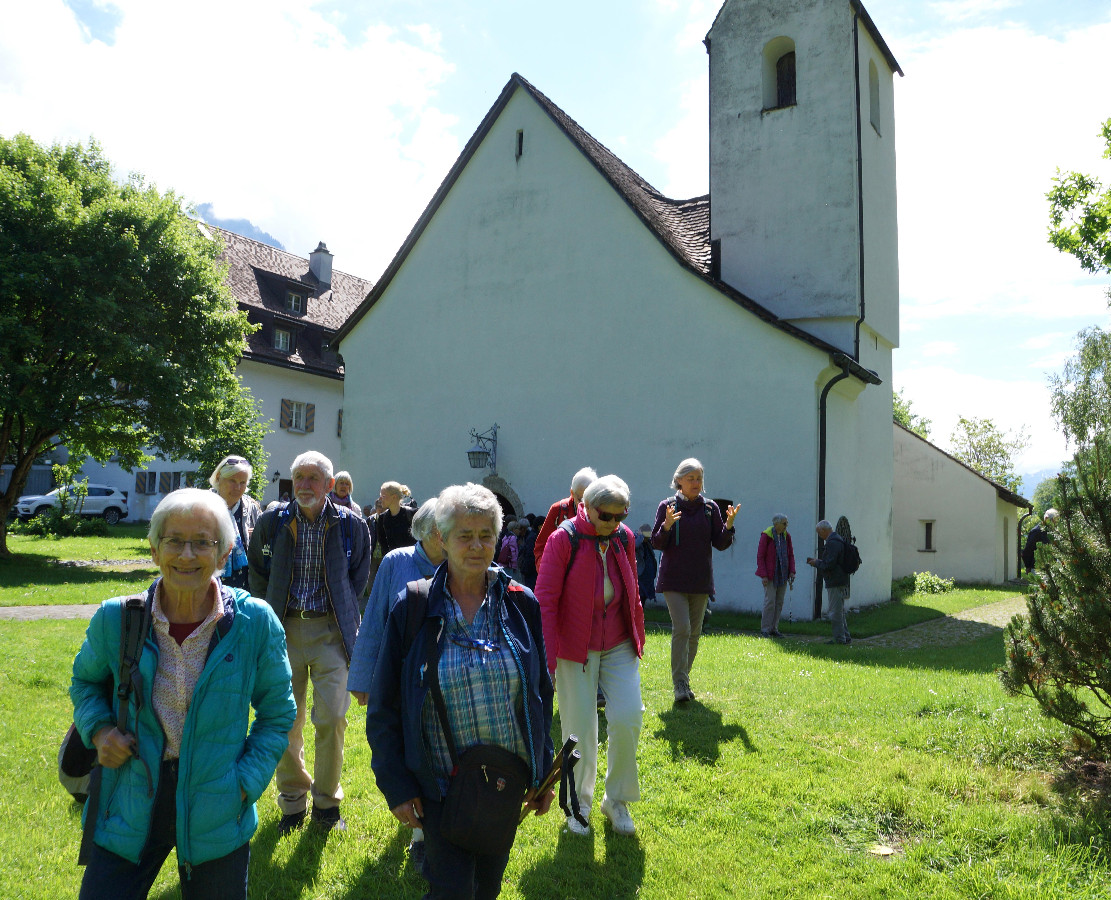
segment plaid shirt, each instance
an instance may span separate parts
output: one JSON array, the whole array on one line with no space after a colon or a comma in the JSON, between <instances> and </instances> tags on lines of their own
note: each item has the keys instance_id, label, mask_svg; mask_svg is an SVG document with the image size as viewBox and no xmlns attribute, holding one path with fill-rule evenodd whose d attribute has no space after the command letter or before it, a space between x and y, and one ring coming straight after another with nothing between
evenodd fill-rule
<instances>
[{"instance_id":1,"label":"plaid shirt","mask_svg":"<svg viewBox=\"0 0 1111 900\"><path fill-rule=\"evenodd\" d=\"M290 585L291 609L319 612L328 612L329 608L324 571L324 538L327 520L323 507L314 522L305 517L299 504L295 504L296 508L294 523L296 530L296 545ZM326 499L324 504L331 502Z\"/></svg>"},{"instance_id":2,"label":"plaid shirt","mask_svg":"<svg viewBox=\"0 0 1111 900\"><path fill-rule=\"evenodd\" d=\"M500 623L501 608L494 609L489 592L469 627L465 622L459 605L445 590L449 613L444 628L438 670L440 687L457 752L460 756L469 748L478 744L492 744L509 750L528 762L528 749L519 723L523 701L520 674ZM422 709L422 731L434 772L442 791L446 792L453 765L432 696L429 692ZM459 645L475 639L496 643L494 651Z\"/></svg>"}]
</instances>

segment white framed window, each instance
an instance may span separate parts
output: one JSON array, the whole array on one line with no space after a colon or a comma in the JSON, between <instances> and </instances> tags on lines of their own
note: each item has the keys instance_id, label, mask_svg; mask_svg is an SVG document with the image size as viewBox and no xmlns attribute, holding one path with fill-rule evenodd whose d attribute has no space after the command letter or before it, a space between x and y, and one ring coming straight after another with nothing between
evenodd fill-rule
<instances>
[{"instance_id":1,"label":"white framed window","mask_svg":"<svg viewBox=\"0 0 1111 900\"><path fill-rule=\"evenodd\" d=\"M285 307L288 311L299 314L302 312L304 303L304 295L290 291L286 295Z\"/></svg>"},{"instance_id":2,"label":"white framed window","mask_svg":"<svg viewBox=\"0 0 1111 900\"><path fill-rule=\"evenodd\" d=\"M273 335L273 343L274 349L287 353L291 351L292 337L291 332L287 329L279 328L275 327Z\"/></svg>"},{"instance_id":3,"label":"white framed window","mask_svg":"<svg viewBox=\"0 0 1111 900\"><path fill-rule=\"evenodd\" d=\"M283 398L281 402L280 423L281 428L292 432L303 433L313 433L315 425L315 404L306 402Z\"/></svg>"}]
</instances>

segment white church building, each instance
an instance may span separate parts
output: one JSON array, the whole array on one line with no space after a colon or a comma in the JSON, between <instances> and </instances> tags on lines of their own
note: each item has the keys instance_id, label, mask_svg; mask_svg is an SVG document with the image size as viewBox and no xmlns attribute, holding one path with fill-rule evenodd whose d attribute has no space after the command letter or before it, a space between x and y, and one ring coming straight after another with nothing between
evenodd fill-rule
<instances>
[{"instance_id":1,"label":"white church building","mask_svg":"<svg viewBox=\"0 0 1111 900\"><path fill-rule=\"evenodd\" d=\"M689 199L665 198L524 78L514 73L376 285L334 337L345 363L343 458L358 484L402 480L422 500L452 483L483 480L517 513L539 513L567 494L571 475L584 464L623 477L632 489L631 525L651 522L678 462L693 455L704 463L707 495L741 503L734 548L714 555L717 602L728 609L757 609L763 593L754 572L758 535L776 512L789 516L800 574L783 615L810 620L821 607L806 557L816 552L815 521L847 517L865 562L851 583L853 606L890 598L893 459L891 361L899 326L893 75L902 71L862 5L831 0L726 0L709 32L710 194ZM497 422L496 472L469 469L466 450Z\"/></svg>"}]
</instances>

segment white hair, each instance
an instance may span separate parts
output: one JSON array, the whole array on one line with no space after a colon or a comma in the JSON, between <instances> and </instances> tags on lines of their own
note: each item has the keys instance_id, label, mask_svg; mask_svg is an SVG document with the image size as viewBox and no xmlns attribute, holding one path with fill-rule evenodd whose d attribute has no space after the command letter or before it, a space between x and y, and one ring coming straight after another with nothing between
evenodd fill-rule
<instances>
[{"instance_id":1,"label":"white hair","mask_svg":"<svg viewBox=\"0 0 1111 900\"><path fill-rule=\"evenodd\" d=\"M679 480L683 477L692 472L697 471L704 474L704 467L698 459L694 458L687 458L679 464L673 475L672 482L672 488L677 489L680 487Z\"/></svg>"},{"instance_id":2,"label":"white hair","mask_svg":"<svg viewBox=\"0 0 1111 900\"><path fill-rule=\"evenodd\" d=\"M306 451L295 458L292 463L290 470L292 475L296 470L305 466L311 466L316 468L329 480L333 478L333 465L331 460L318 451Z\"/></svg>"},{"instance_id":3,"label":"white hair","mask_svg":"<svg viewBox=\"0 0 1111 900\"><path fill-rule=\"evenodd\" d=\"M573 493L577 491L585 490L593 481L597 480L598 476L595 470L589 467L584 467L574 474L571 481L571 490Z\"/></svg>"},{"instance_id":4,"label":"white hair","mask_svg":"<svg viewBox=\"0 0 1111 900\"><path fill-rule=\"evenodd\" d=\"M583 500L587 506L596 509L604 505L610 505L628 507L630 500L630 490L626 482L616 475L610 474L597 479L588 486L583 495Z\"/></svg>"},{"instance_id":5,"label":"white hair","mask_svg":"<svg viewBox=\"0 0 1111 900\"><path fill-rule=\"evenodd\" d=\"M490 520L493 530L498 535L501 531L503 516L502 509L495 495L488 489L480 485L469 482L463 485L455 485L445 488L438 497L435 512L436 524L442 538L446 541L454 527L458 518L470 515L483 516Z\"/></svg>"},{"instance_id":6,"label":"white hair","mask_svg":"<svg viewBox=\"0 0 1111 900\"><path fill-rule=\"evenodd\" d=\"M781 522L787 525L788 521L788 517L780 513L772 515L772 522L773 526L778 524Z\"/></svg>"},{"instance_id":7,"label":"white hair","mask_svg":"<svg viewBox=\"0 0 1111 900\"><path fill-rule=\"evenodd\" d=\"M816 524L816 530L827 531L833 531L833 527L829 521L824 519Z\"/></svg>"},{"instance_id":8,"label":"white hair","mask_svg":"<svg viewBox=\"0 0 1111 900\"><path fill-rule=\"evenodd\" d=\"M217 488L220 479L227 478L246 471L249 482L253 474L253 468L249 461L238 455L228 455L216 467L210 476L209 483L213 488Z\"/></svg>"},{"instance_id":9,"label":"white hair","mask_svg":"<svg viewBox=\"0 0 1111 900\"><path fill-rule=\"evenodd\" d=\"M439 498L433 498L425 501L413 516L410 527L410 531L414 539L420 542L432 535L436 528L435 512Z\"/></svg>"},{"instance_id":10,"label":"white hair","mask_svg":"<svg viewBox=\"0 0 1111 900\"><path fill-rule=\"evenodd\" d=\"M166 520L172 515L188 515L200 510L210 513L215 521L218 533L218 547L217 558L221 557L234 545L236 538L236 529L224 500L210 491L194 488L183 488L167 494L152 513L147 536L152 546L158 547Z\"/></svg>"}]
</instances>

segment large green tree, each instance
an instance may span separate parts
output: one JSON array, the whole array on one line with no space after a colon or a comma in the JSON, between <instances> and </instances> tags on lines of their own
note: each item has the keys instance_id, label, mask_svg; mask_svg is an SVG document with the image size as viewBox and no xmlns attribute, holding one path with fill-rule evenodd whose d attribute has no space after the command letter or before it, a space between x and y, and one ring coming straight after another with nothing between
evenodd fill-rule
<instances>
[{"instance_id":1,"label":"large green tree","mask_svg":"<svg viewBox=\"0 0 1111 900\"><path fill-rule=\"evenodd\" d=\"M218 246L199 231L174 193L162 193L135 174L122 184L113 179L110 164L96 144L43 147L23 134L0 140L0 413L0 458L15 465L10 483L0 499L0 556L8 556L6 516L24 487L33 459L58 442L102 462L115 455L126 468L144 464L149 447L170 458L204 458L200 447L219 436L223 421L256 409L233 373L251 327L226 287Z\"/></svg>"},{"instance_id":2,"label":"large green tree","mask_svg":"<svg viewBox=\"0 0 1111 900\"><path fill-rule=\"evenodd\" d=\"M966 418L961 416L950 438L950 451L952 455L991 480L1014 492L1019 490L1022 480L1015 470L1015 458L1030 442L1025 428L1015 433L1002 432L990 418Z\"/></svg>"}]
</instances>

